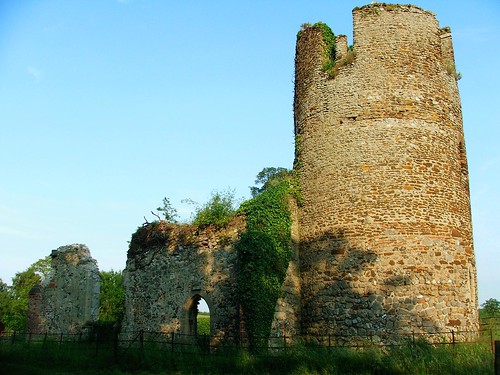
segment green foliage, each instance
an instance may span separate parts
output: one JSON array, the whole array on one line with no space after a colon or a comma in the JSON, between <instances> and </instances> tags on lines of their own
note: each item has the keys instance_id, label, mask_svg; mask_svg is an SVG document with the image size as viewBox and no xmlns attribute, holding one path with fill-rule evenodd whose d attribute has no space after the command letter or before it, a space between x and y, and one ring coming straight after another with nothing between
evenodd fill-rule
<instances>
[{"instance_id":1,"label":"green foliage","mask_svg":"<svg viewBox=\"0 0 500 375\"><path fill-rule=\"evenodd\" d=\"M12 280L12 287L7 287L4 283L0 292L0 319L5 325L7 330L24 331L26 327L26 321L28 310L28 299L30 290L36 285L41 283L49 274L51 270L51 257L47 256L30 265L25 271L17 272Z\"/></svg>"},{"instance_id":2,"label":"green foliage","mask_svg":"<svg viewBox=\"0 0 500 375\"><path fill-rule=\"evenodd\" d=\"M491 298L487 300L480 306L485 315L490 316L500 316L500 301L497 300L493 298Z\"/></svg>"},{"instance_id":3,"label":"green foliage","mask_svg":"<svg viewBox=\"0 0 500 375\"><path fill-rule=\"evenodd\" d=\"M270 188L279 184L283 180L291 177L291 171L285 168L281 167L265 167L262 171L258 173L256 177L255 184L261 185L260 187L254 186L250 188L252 196L253 198Z\"/></svg>"},{"instance_id":4,"label":"green foliage","mask_svg":"<svg viewBox=\"0 0 500 375\"><path fill-rule=\"evenodd\" d=\"M9 289L6 283L5 284L1 278L0 281L0 323L4 323L5 325L5 319L8 314L9 314L10 308L10 300Z\"/></svg>"},{"instance_id":5,"label":"green foliage","mask_svg":"<svg viewBox=\"0 0 500 375\"><path fill-rule=\"evenodd\" d=\"M451 63L446 63L444 67L448 74L454 78L457 81L461 79L462 79L462 74L458 71L457 71L455 66L454 63L450 62Z\"/></svg>"},{"instance_id":6,"label":"green foliage","mask_svg":"<svg viewBox=\"0 0 500 375\"><path fill-rule=\"evenodd\" d=\"M165 197L164 196L162 203L163 205L157 208L157 211L161 212L163 216L165 221L169 223L178 223L177 219L179 216L176 209L172 206L169 199Z\"/></svg>"},{"instance_id":7,"label":"green foliage","mask_svg":"<svg viewBox=\"0 0 500 375\"><path fill-rule=\"evenodd\" d=\"M301 25L301 29L297 35L297 39L300 39L303 31L307 29L312 28L318 30L322 33L322 37L324 44L324 48L323 52L325 60L323 66L323 70L326 71L332 67L335 63L336 47L335 36L333 32L330 27L326 24L322 22L318 22L312 25L309 23L305 23Z\"/></svg>"},{"instance_id":8,"label":"green foliage","mask_svg":"<svg viewBox=\"0 0 500 375\"><path fill-rule=\"evenodd\" d=\"M336 49L335 35L331 29L328 25L322 22L317 22L311 27L321 31L324 44L324 49L323 53L325 58L325 61L323 65L323 70L327 71L332 68L335 63Z\"/></svg>"},{"instance_id":9,"label":"green foliage","mask_svg":"<svg viewBox=\"0 0 500 375\"><path fill-rule=\"evenodd\" d=\"M239 240L235 245L238 255L239 266L238 277L238 289L251 348L256 349L263 345L270 332L275 307L291 256L291 215L288 207L290 195L290 180L285 178L241 206L240 211L246 214L247 231L242 233Z\"/></svg>"},{"instance_id":10,"label":"green foliage","mask_svg":"<svg viewBox=\"0 0 500 375\"><path fill-rule=\"evenodd\" d=\"M235 214L235 191L229 189L226 191L214 191L209 201L205 205L196 207L193 224L194 225L201 228L211 225L215 225L218 227L223 227L231 221ZM193 202L188 200L188 202L193 203Z\"/></svg>"},{"instance_id":11,"label":"green foliage","mask_svg":"<svg viewBox=\"0 0 500 375\"><path fill-rule=\"evenodd\" d=\"M199 312L197 316L197 332L196 330L197 335L210 335L210 315L209 313L205 313Z\"/></svg>"},{"instance_id":12,"label":"green foliage","mask_svg":"<svg viewBox=\"0 0 500 375\"><path fill-rule=\"evenodd\" d=\"M125 291L123 285L123 280L121 272L110 270L112 271L102 271L99 273L100 279L100 304L98 320L101 322L121 322L124 313L125 303Z\"/></svg>"},{"instance_id":13,"label":"green foliage","mask_svg":"<svg viewBox=\"0 0 500 375\"><path fill-rule=\"evenodd\" d=\"M307 23L302 25L297 37L300 38L302 31L308 28L312 28L320 31L321 32L324 45L323 54L323 61L322 70L327 73L330 78L335 78L338 74L340 68L352 64L356 56L355 50L352 45L348 47L347 54L337 61L335 35L329 26L322 22L318 22L313 25Z\"/></svg>"}]
</instances>

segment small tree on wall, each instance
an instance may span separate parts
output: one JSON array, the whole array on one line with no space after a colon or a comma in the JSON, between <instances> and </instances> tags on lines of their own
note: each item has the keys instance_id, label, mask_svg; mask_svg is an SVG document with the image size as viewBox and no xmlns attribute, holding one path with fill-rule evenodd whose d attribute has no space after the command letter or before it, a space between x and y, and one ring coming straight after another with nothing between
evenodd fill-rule
<instances>
[{"instance_id":1,"label":"small tree on wall","mask_svg":"<svg viewBox=\"0 0 500 375\"><path fill-rule=\"evenodd\" d=\"M177 223L178 221L177 219L179 216L176 209L173 207L168 198L164 197L162 203L163 205L157 208L157 211L161 212L165 221L169 223Z\"/></svg>"}]
</instances>

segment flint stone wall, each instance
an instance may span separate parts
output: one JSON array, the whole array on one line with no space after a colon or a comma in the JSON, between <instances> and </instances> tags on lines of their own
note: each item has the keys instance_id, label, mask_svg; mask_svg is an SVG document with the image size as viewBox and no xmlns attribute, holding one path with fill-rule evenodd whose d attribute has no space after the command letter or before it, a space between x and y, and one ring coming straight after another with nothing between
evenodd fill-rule
<instances>
[{"instance_id":1,"label":"flint stone wall","mask_svg":"<svg viewBox=\"0 0 500 375\"><path fill-rule=\"evenodd\" d=\"M134 335L140 330L190 335L196 333L196 321L197 305L200 298L205 300L211 312L211 334L222 337L236 337L239 332L239 316L235 266L237 257L232 245L245 225L244 221L238 219L225 229L213 231L209 230L198 232L194 227L187 225L177 225L160 222L159 227L154 229L154 236L160 239L158 242L129 250L127 262L123 275L126 298L124 320L122 326L122 335Z\"/></svg>"},{"instance_id":2,"label":"flint stone wall","mask_svg":"<svg viewBox=\"0 0 500 375\"><path fill-rule=\"evenodd\" d=\"M42 284L34 287L30 292L29 299L28 328L31 332L66 333L78 332L86 323L97 321L99 312L100 294L100 281L98 268L96 262L92 257L87 246L80 243L61 247L51 252L52 262L52 271Z\"/></svg>"},{"instance_id":3,"label":"flint stone wall","mask_svg":"<svg viewBox=\"0 0 500 375\"><path fill-rule=\"evenodd\" d=\"M123 274L126 298L124 319L121 332L122 336L131 338L140 330L159 332L167 334L193 335L196 333L196 319L200 297L205 300L210 310L210 331L212 338L212 345L227 341L236 342L246 335L245 326L240 309L240 300L237 290L237 281L238 260L234 244L246 227L244 216L237 216L227 227L218 229L211 227L201 230L189 225L178 225L161 222L154 230L154 234L144 234L142 242L147 245L141 247L131 246L128 255L126 268ZM272 331L290 336L298 333L300 297L297 258L296 253L289 267L280 298L277 303Z\"/></svg>"}]
</instances>

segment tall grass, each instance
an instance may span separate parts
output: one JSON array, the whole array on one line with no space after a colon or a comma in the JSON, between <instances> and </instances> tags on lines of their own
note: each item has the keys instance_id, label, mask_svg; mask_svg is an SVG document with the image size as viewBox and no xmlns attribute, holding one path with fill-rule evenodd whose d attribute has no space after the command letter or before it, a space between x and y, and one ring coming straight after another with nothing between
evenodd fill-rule
<instances>
[{"instance_id":1,"label":"tall grass","mask_svg":"<svg viewBox=\"0 0 500 375\"><path fill-rule=\"evenodd\" d=\"M1 372L7 374L131 374L302 374L465 374L469 375L493 373L493 356L490 345L484 344L431 345L421 341L397 347L387 348L373 347L361 349L337 348L313 348L301 346L253 355L239 349L216 351L209 354L202 352L172 352L156 345L145 345L143 349L136 348L125 350L114 351L112 345L97 345L93 343L70 343L46 342L45 344L28 342L12 344L4 341L0 346Z\"/></svg>"}]
</instances>

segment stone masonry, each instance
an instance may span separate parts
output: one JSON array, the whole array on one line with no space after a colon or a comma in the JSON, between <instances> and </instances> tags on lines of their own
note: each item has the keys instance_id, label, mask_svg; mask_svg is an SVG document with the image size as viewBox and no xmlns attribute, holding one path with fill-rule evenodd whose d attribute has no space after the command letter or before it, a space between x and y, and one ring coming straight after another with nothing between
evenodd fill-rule
<instances>
[{"instance_id":1,"label":"stone masonry","mask_svg":"<svg viewBox=\"0 0 500 375\"><path fill-rule=\"evenodd\" d=\"M333 78L322 69L326 58L322 31L314 26L303 29L297 39L294 107L296 143L295 165L303 200L298 207L292 205L292 242L293 256L276 310L271 333L320 341L329 334L367 340L390 342L410 333L441 333L456 330L457 338L465 339L478 328L478 310L467 165L461 109L450 29L441 27L432 13L410 5L371 4L354 10L354 40L352 48L348 48L346 36L337 36L335 71ZM196 333L197 302L203 297L210 308L212 340L235 337L244 332L237 286L237 256L233 245L245 227L244 217L238 217L224 229L199 230L191 226L160 223L153 233L144 228L135 234L142 237L140 241L132 239L125 272L126 308L121 334L134 334L140 329L180 334Z\"/></svg>"},{"instance_id":2,"label":"stone masonry","mask_svg":"<svg viewBox=\"0 0 500 375\"><path fill-rule=\"evenodd\" d=\"M195 227L187 225L177 225L161 222L149 232L147 226L139 229L132 239L128 254L127 265L123 275L126 294L125 319L122 325L122 336L133 336L140 330L150 330L158 332L191 335L196 333L196 320L198 303L201 298L205 300L211 312L211 334L221 339L234 338L239 332L239 312L236 291L236 266L237 255L232 245L245 226L244 221L238 218L222 229L198 231Z\"/></svg>"},{"instance_id":3,"label":"stone masonry","mask_svg":"<svg viewBox=\"0 0 500 375\"><path fill-rule=\"evenodd\" d=\"M297 139L296 160L304 202L299 212L301 286L302 290L302 333L313 336L326 332L341 334L382 336L415 332L437 333L452 329L464 331L478 329L478 312L467 165L460 102L457 84L450 30L440 28L434 14L410 5L371 4L354 10L354 62L344 65L342 59L347 53L346 37L337 37L337 75L332 79L322 70L324 42L320 31L312 27L303 30L297 42L295 89L295 132Z\"/></svg>"},{"instance_id":4,"label":"stone masonry","mask_svg":"<svg viewBox=\"0 0 500 375\"><path fill-rule=\"evenodd\" d=\"M141 228L133 236L129 249L126 269L123 274L126 293L125 316L121 331L122 337L131 338L140 330L177 334L180 339L196 334L196 320L199 302L202 297L209 307L211 315L210 323L211 327L212 345L224 342L235 342L246 335L237 290L237 253L234 249L234 244L246 227L244 216L238 216L224 228L211 227L200 229L190 225L178 225L161 222L151 229L148 225ZM284 334L291 336L299 334L300 279L298 275L298 254L295 248L276 308L272 331L276 334ZM292 228L292 239L297 240L297 219ZM296 207L291 205L293 217L297 215Z\"/></svg>"},{"instance_id":5,"label":"stone masonry","mask_svg":"<svg viewBox=\"0 0 500 375\"><path fill-rule=\"evenodd\" d=\"M29 299L28 331L35 333L72 333L77 332L87 323L97 321L99 309L100 293L100 279L96 262L91 256L87 246L78 244L59 247L51 252L52 264L52 271L43 283L34 287L30 292Z\"/></svg>"}]
</instances>

